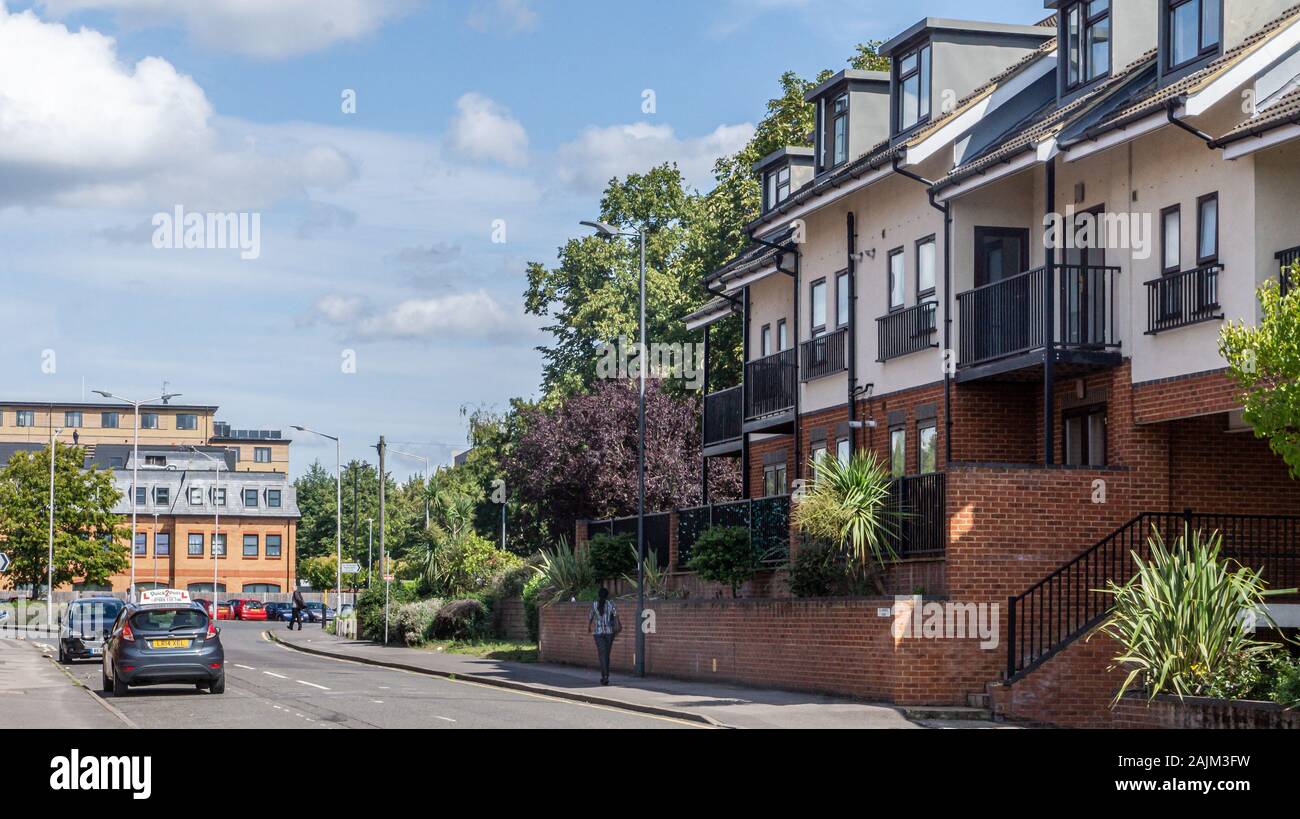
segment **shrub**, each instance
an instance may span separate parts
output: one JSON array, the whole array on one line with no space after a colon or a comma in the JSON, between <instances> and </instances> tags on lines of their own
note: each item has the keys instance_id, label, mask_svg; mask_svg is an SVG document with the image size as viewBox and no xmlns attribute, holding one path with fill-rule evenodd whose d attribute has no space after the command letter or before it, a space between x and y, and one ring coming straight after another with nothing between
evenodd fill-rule
<instances>
[{"instance_id":1,"label":"shrub","mask_svg":"<svg viewBox=\"0 0 1300 819\"><path fill-rule=\"evenodd\" d=\"M595 585L597 580L591 566L588 549L574 550L569 547L566 541L562 540L553 551L543 550L538 570L544 578L544 587L541 602L550 602L563 598L576 596L581 590Z\"/></svg>"},{"instance_id":2,"label":"shrub","mask_svg":"<svg viewBox=\"0 0 1300 819\"><path fill-rule=\"evenodd\" d=\"M523 561L516 556L500 549L493 543L474 533L468 533L457 539L438 546L430 558L427 579L430 591L436 596L448 598L460 598L483 593L493 579L505 571L519 566Z\"/></svg>"},{"instance_id":3,"label":"shrub","mask_svg":"<svg viewBox=\"0 0 1300 819\"><path fill-rule=\"evenodd\" d=\"M476 640L485 636L490 626L487 608L478 600L468 599L447 603L439 609L432 622L432 636L438 639L449 640Z\"/></svg>"},{"instance_id":4,"label":"shrub","mask_svg":"<svg viewBox=\"0 0 1300 819\"><path fill-rule=\"evenodd\" d=\"M628 534L613 535L601 533L591 538L587 546L593 575L599 580L607 580L622 577L636 571L636 538Z\"/></svg>"},{"instance_id":5,"label":"shrub","mask_svg":"<svg viewBox=\"0 0 1300 819\"><path fill-rule=\"evenodd\" d=\"M644 567L644 578L646 586L646 596L653 598L663 599L669 596L668 583L668 572L660 569L658 565L658 550L648 549ZM637 567L637 551L634 543L629 550L628 555L631 565L628 574L624 574L624 579L635 587L637 583L636 571Z\"/></svg>"},{"instance_id":6,"label":"shrub","mask_svg":"<svg viewBox=\"0 0 1300 819\"><path fill-rule=\"evenodd\" d=\"M692 550L689 568L705 580L730 586L734 599L738 596L739 586L752 577L762 565L751 544L749 530L741 527L711 527L699 536Z\"/></svg>"},{"instance_id":7,"label":"shrub","mask_svg":"<svg viewBox=\"0 0 1300 819\"><path fill-rule=\"evenodd\" d=\"M390 630L396 638L413 647L423 644L427 639L435 618L443 604L440 600L434 599L404 604L394 612L390 612Z\"/></svg>"},{"instance_id":8,"label":"shrub","mask_svg":"<svg viewBox=\"0 0 1300 819\"><path fill-rule=\"evenodd\" d=\"M834 594L844 580L844 571L837 561L835 550L823 545L808 545L800 548L795 559L790 566L787 582L791 592L796 598L807 598L828 597Z\"/></svg>"},{"instance_id":9,"label":"shrub","mask_svg":"<svg viewBox=\"0 0 1300 819\"><path fill-rule=\"evenodd\" d=\"M792 520L803 533L814 539L846 548L852 570L861 577L877 578L879 569L895 556L890 543L905 515L890 505L892 478L889 471L871 452L854 455L847 463L835 458L822 458L815 463L815 477L810 486L799 495L792 509ZM883 587L877 582L877 590L883 592Z\"/></svg>"},{"instance_id":10,"label":"shrub","mask_svg":"<svg viewBox=\"0 0 1300 819\"><path fill-rule=\"evenodd\" d=\"M384 635L384 613L385 585L382 580L373 584L371 588L362 592L357 601L356 610L359 627L359 636L363 639L382 643ZM389 603L389 640L397 639L397 632L393 627L394 617L403 605L419 601L413 584L399 582L391 584Z\"/></svg>"},{"instance_id":11,"label":"shrub","mask_svg":"<svg viewBox=\"0 0 1300 819\"><path fill-rule=\"evenodd\" d=\"M546 579L542 574L535 572L533 576L525 585L521 596L524 604L525 618L530 640L534 642L539 642L539 612L538 608L541 596L546 588Z\"/></svg>"},{"instance_id":12,"label":"shrub","mask_svg":"<svg viewBox=\"0 0 1300 819\"><path fill-rule=\"evenodd\" d=\"M1269 698L1289 708L1300 708L1300 660L1287 656L1278 655L1269 665L1269 670L1273 676Z\"/></svg>"}]
</instances>

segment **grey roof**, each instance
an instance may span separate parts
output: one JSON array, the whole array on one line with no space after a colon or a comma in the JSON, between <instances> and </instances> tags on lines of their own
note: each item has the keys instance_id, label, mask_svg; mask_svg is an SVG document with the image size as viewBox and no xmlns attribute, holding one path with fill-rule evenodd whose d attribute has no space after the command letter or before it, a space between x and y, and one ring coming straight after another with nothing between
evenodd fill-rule
<instances>
[{"instance_id":1,"label":"grey roof","mask_svg":"<svg viewBox=\"0 0 1300 819\"><path fill-rule=\"evenodd\" d=\"M148 515L208 516L218 512L222 517L283 519L300 517L294 484L282 473L217 472L213 470L154 470L140 471L139 486L147 490L147 503L138 508L137 514ZM132 510L131 486L133 473L129 470L113 470L114 481L122 495L114 511L119 514L130 514ZM226 505L218 507L213 505L210 491L219 485L226 493ZM243 494L246 489L258 489L257 507L245 507ZM281 494L281 507L267 508L267 490L278 490ZM155 504L155 488L168 488L168 502L163 505ZM202 502L192 504L189 491L192 487L202 489Z\"/></svg>"},{"instance_id":2,"label":"grey roof","mask_svg":"<svg viewBox=\"0 0 1300 819\"><path fill-rule=\"evenodd\" d=\"M1214 142L1214 147L1223 147L1251 137L1261 136L1270 131L1289 125L1300 123L1300 86L1278 98L1271 104L1261 109L1254 115Z\"/></svg>"},{"instance_id":3,"label":"grey roof","mask_svg":"<svg viewBox=\"0 0 1300 819\"><path fill-rule=\"evenodd\" d=\"M145 462L149 456L164 456L167 461L167 467L173 470L214 468L210 459L195 453L190 447L166 445L142 445L139 449L141 460L140 468L155 470L163 468L147 466ZM87 458L87 466L93 465L104 469L121 468L129 469L132 465L133 446L128 444L98 444L95 449L93 458ZM225 470L234 471L237 467L237 452L225 447L205 446L196 448L201 452L225 461Z\"/></svg>"},{"instance_id":4,"label":"grey roof","mask_svg":"<svg viewBox=\"0 0 1300 819\"><path fill-rule=\"evenodd\" d=\"M830 89L846 81L861 83L882 83L887 86L891 81L890 73L885 71L871 71L856 69L843 69L805 93L805 102L811 102L824 94Z\"/></svg>"},{"instance_id":5,"label":"grey roof","mask_svg":"<svg viewBox=\"0 0 1300 819\"><path fill-rule=\"evenodd\" d=\"M807 147L787 146L772 152L752 165L752 170L757 172L788 157L792 162L809 163L813 160L814 152L812 148Z\"/></svg>"},{"instance_id":6,"label":"grey roof","mask_svg":"<svg viewBox=\"0 0 1300 819\"><path fill-rule=\"evenodd\" d=\"M967 34L1003 37L1026 37L1040 40L1056 36L1042 23L1032 25L1010 24L926 17L903 32L881 45L877 50L880 55L888 57L897 49L925 31L951 31Z\"/></svg>"},{"instance_id":7,"label":"grey roof","mask_svg":"<svg viewBox=\"0 0 1300 819\"><path fill-rule=\"evenodd\" d=\"M684 320L687 324L722 314L737 313L741 310L734 301L719 296L711 300L697 310L685 316Z\"/></svg>"},{"instance_id":8,"label":"grey roof","mask_svg":"<svg viewBox=\"0 0 1300 819\"><path fill-rule=\"evenodd\" d=\"M112 412L112 411L123 412L131 409L132 405L121 402L45 401L12 401L0 400L0 407L13 407L39 409L47 409L51 407L58 409L86 410ZM140 406L142 413L160 410L218 412L219 406L206 405L164 404L155 402Z\"/></svg>"}]
</instances>

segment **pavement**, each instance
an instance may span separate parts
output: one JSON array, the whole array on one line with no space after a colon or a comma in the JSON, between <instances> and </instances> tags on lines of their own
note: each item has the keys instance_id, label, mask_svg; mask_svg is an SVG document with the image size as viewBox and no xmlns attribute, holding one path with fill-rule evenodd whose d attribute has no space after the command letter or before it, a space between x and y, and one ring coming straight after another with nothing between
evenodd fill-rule
<instances>
[{"instance_id":1,"label":"pavement","mask_svg":"<svg viewBox=\"0 0 1300 819\"><path fill-rule=\"evenodd\" d=\"M0 639L0 727L7 729L67 728L112 729L131 726L46 656L45 644L30 640Z\"/></svg>"},{"instance_id":2,"label":"pavement","mask_svg":"<svg viewBox=\"0 0 1300 819\"><path fill-rule=\"evenodd\" d=\"M319 629L290 632L282 626L274 626L267 631L274 640L297 649L339 659L398 668L415 673L480 682L509 689L687 720L716 727L761 729L915 729L923 727L994 727L994 723L940 721L923 725L908 720L902 711L894 707L820 695L662 678L638 678L614 673L609 687L599 686L599 675L593 670L560 665L507 662L417 648L385 647L374 643L336 638Z\"/></svg>"}]
</instances>

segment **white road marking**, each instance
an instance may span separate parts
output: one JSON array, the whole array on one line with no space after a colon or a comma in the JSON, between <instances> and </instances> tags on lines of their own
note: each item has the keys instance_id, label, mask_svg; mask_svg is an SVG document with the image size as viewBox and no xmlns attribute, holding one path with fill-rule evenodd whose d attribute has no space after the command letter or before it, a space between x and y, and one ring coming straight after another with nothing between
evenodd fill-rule
<instances>
[{"instance_id":1,"label":"white road marking","mask_svg":"<svg viewBox=\"0 0 1300 819\"><path fill-rule=\"evenodd\" d=\"M384 704L384 701L380 700L372 700L373 705L374 704Z\"/></svg>"},{"instance_id":2,"label":"white road marking","mask_svg":"<svg viewBox=\"0 0 1300 819\"><path fill-rule=\"evenodd\" d=\"M280 679L289 679L285 676L281 675L273 673L274 672L264 671L263 673L270 676Z\"/></svg>"},{"instance_id":3,"label":"white road marking","mask_svg":"<svg viewBox=\"0 0 1300 819\"><path fill-rule=\"evenodd\" d=\"M325 687L317 684L300 680L295 681L303 685L315 688L321 690L326 691L330 691L331 689Z\"/></svg>"},{"instance_id":4,"label":"white road marking","mask_svg":"<svg viewBox=\"0 0 1300 819\"><path fill-rule=\"evenodd\" d=\"M434 715L436 719L442 720L446 722L452 723L456 723L456 720L442 716Z\"/></svg>"},{"instance_id":5,"label":"white road marking","mask_svg":"<svg viewBox=\"0 0 1300 819\"><path fill-rule=\"evenodd\" d=\"M257 669L252 667L240 664L235 664L236 667L243 669L252 671L256 671Z\"/></svg>"}]
</instances>

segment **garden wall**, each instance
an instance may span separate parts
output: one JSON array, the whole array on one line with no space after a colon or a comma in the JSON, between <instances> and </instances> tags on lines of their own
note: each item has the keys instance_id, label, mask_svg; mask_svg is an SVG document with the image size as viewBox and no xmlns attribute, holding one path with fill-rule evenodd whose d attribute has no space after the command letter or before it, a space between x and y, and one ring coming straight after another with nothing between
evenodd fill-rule
<instances>
[{"instance_id":1,"label":"garden wall","mask_svg":"<svg viewBox=\"0 0 1300 819\"><path fill-rule=\"evenodd\" d=\"M499 639L525 641L529 636L523 599L516 598L497 600L493 607L493 632Z\"/></svg>"}]
</instances>

